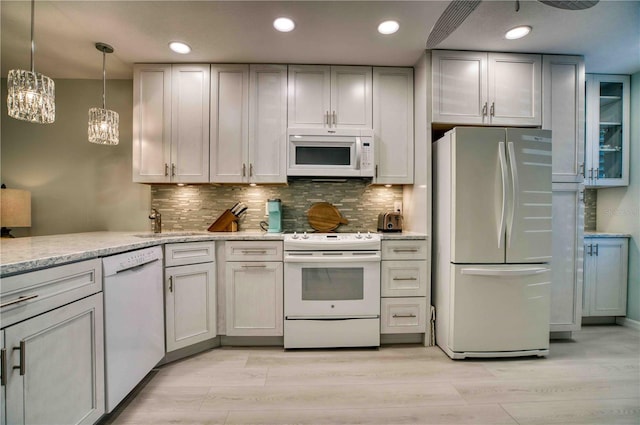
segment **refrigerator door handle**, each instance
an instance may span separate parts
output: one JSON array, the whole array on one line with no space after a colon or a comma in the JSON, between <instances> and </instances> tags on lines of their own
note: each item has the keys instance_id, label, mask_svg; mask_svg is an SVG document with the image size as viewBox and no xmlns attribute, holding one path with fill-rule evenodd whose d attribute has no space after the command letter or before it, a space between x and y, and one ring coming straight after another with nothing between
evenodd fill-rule
<instances>
[{"instance_id":1,"label":"refrigerator door handle","mask_svg":"<svg viewBox=\"0 0 640 425\"><path fill-rule=\"evenodd\" d=\"M507 186L507 170L506 157L505 142L499 142L499 155L501 175L502 185L502 203L500 219L498 230L498 249L502 248L502 241L504 240L506 227L506 208Z\"/></svg>"},{"instance_id":2,"label":"refrigerator door handle","mask_svg":"<svg viewBox=\"0 0 640 425\"><path fill-rule=\"evenodd\" d=\"M512 197L511 201L512 203L509 220L507 227L507 247L511 247L511 240L513 233L514 218L517 212L519 200L518 196L519 192L519 182L515 151L513 142L508 142L509 161L512 180Z\"/></svg>"},{"instance_id":3,"label":"refrigerator door handle","mask_svg":"<svg viewBox=\"0 0 640 425\"><path fill-rule=\"evenodd\" d=\"M545 267L525 267L527 268L511 269L507 269L503 270L499 269L471 268L465 268L461 269L461 274L465 275L484 276L509 277L516 276L521 276L534 275L550 271L550 269Z\"/></svg>"}]
</instances>

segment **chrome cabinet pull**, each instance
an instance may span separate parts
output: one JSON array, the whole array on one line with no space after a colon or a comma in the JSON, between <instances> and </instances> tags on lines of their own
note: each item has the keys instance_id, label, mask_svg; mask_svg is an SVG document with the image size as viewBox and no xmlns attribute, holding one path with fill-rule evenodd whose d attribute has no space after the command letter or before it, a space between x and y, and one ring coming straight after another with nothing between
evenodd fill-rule
<instances>
[{"instance_id":1,"label":"chrome cabinet pull","mask_svg":"<svg viewBox=\"0 0 640 425\"><path fill-rule=\"evenodd\" d=\"M398 253L407 252L418 252L418 249L416 248L394 248L393 251Z\"/></svg>"},{"instance_id":2,"label":"chrome cabinet pull","mask_svg":"<svg viewBox=\"0 0 640 425\"><path fill-rule=\"evenodd\" d=\"M333 121L333 126L336 126L337 124L337 118L336 111L334 110L332 115Z\"/></svg>"},{"instance_id":3,"label":"chrome cabinet pull","mask_svg":"<svg viewBox=\"0 0 640 425\"><path fill-rule=\"evenodd\" d=\"M163 175L168 176L169 176L169 167L168 163L166 163L164 164L165 168L165 174Z\"/></svg>"},{"instance_id":4,"label":"chrome cabinet pull","mask_svg":"<svg viewBox=\"0 0 640 425\"><path fill-rule=\"evenodd\" d=\"M585 193L584 190L581 190L579 193L579 201L583 203L585 203L585 195L584 197Z\"/></svg>"},{"instance_id":5,"label":"chrome cabinet pull","mask_svg":"<svg viewBox=\"0 0 640 425\"><path fill-rule=\"evenodd\" d=\"M588 252L587 250L587 255L591 256L592 254L593 249L593 245L592 244L588 244L587 246Z\"/></svg>"},{"instance_id":6,"label":"chrome cabinet pull","mask_svg":"<svg viewBox=\"0 0 640 425\"><path fill-rule=\"evenodd\" d=\"M414 281L419 280L415 277L394 277L393 280L396 281Z\"/></svg>"},{"instance_id":7,"label":"chrome cabinet pull","mask_svg":"<svg viewBox=\"0 0 640 425\"><path fill-rule=\"evenodd\" d=\"M242 254L249 255L266 254L267 252L267 250L241 250Z\"/></svg>"},{"instance_id":8,"label":"chrome cabinet pull","mask_svg":"<svg viewBox=\"0 0 640 425\"><path fill-rule=\"evenodd\" d=\"M173 278L171 275L169 278L169 291L172 292L173 292Z\"/></svg>"},{"instance_id":9,"label":"chrome cabinet pull","mask_svg":"<svg viewBox=\"0 0 640 425\"><path fill-rule=\"evenodd\" d=\"M246 165L244 162L242 165L242 177L245 177L246 175Z\"/></svg>"},{"instance_id":10,"label":"chrome cabinet pull","mask_svg":"<svg viewBox=\"0 0 640 425\"><path fill-rule=\"evenodd\" d=\"M326 111L325 114L325 124L328 126L330 126L330 124L329 111Z\"/></svg>"},{"instance_id":11,"label":"chrome cabinet pull","mask_svg":"<svg viewBox=\"0 0 640 425\"><path fill-rule=\"evenodd\" d=\"M376 179L378 176L378 165L376 163L374 170L374 174Z\"/></svg>"},{"instance_id":12,"label":"chrome cabinet pull","mask_svg":"<svg viewBox=\"0 0 640 425\"><path fill-rule=\"evenodd\" d=\"M495 116L495 104L496 103L492 102L490 110L490 114L491 116Z\"/></svg>"},{"instance_id":13,"label":"chrome cabinet pull","mask_svg":"<svg viewBox=\"0 0 640 425\"><path fill-rule=\"evenodd\" d=\"M171 167L172 171L171 170L172 177L175 177L176 175L176 167L175 163L172 163Z\"/></svg>"},{"instance_id":14,"label":"chrome cabinet pull","mask_svg":"<svg viewBox=\"0 0 640 425\"><path fill-rule=\"evenodd\" d=\"M19 347L13 347L13 350L20 350L20 365L18 366L13 366L13 369L19 369L20 373L21 376L25 375L26 371L26 344L24 340L21 340L20 343Z\"/></svg>"},{"instance_id":15,"label":"chrome cabinet pull","mask_svg":"<svg viewBox=\"0 0 640 425\"><path fill-rule=\"evenodd\" d=\"M7 367L6 363L7 359L6 352L6 348L5 350L4 348L0 350L0 385L2 386L6 386L7 380Z\"/></svg>"},{"instance_id":16,"label":"chrome cabinet pull","mask_svg":"<svg viewBox=\"0 0 640 425\"><path fill-rule=\"evenodd\" d=\"M482 108L482 115L483 117L487 115L487 102L485 102Z\"/></svg>"},{"instance_id":17,"label":"chrome cabinet pull","mask_svg":"<svg viewBox=\"0 0 640 425\"><path fill-rule=\"evenodd\" d=\"M411 313L407 314L393 314L392 317L395 318L413 318L417 317L415 314Z\"/></svg>"},{"instance_id":18,"label":"chrome cabinet pull","mask_svg":"<svg viewBox=\"0 0 640 425\"><path fill-rule=\"evenodd\" d=\"M249 165L249 175L250 177L253 176L253 165L251 162Z\"/></svg>"},{"instance_id":19,"label":"chrome cabinet pull","mask_svg":"<svg viewBox=\"0 0 640 425\"><path fill-rule=\"evenodd\" d=\"M19 303L34 299L38 297L38 293L33 295L25 296L21 296L18 298L0 305L0 308L2 308Z\"/></svg>"},{"instance_id":20,"label":"chrome cabinet pull","mask_svg":"<svg viewBox=\"0 0 640 425\"><path fill-rule=\"evenodd\" d=\"M584 163L580 163L579 166L579 172L578 174L582 175L583 179L586 177L585 170L585 165Z\"/></svg>"},{"instance_id":21,"label":"chrome cabinet pull","mask_svg":"<svg viewBox=\"0 0 640 425\"><path fill-rule=\"evenodd\" d=\"M266 264L259 264L255 265L242 265L243 268L265 268L267 267Z\"/></svg>"},{"instance_id":22,"label":"chrome cabinet pull","mask_svg":"<svg viewBox=\"0 0 640 425\"><path fill-rule=\"evenodd\" d=\"M599 244L595 244L594 247L594 255L597 256L598 256Z\"/></svg>"}]
</instances>

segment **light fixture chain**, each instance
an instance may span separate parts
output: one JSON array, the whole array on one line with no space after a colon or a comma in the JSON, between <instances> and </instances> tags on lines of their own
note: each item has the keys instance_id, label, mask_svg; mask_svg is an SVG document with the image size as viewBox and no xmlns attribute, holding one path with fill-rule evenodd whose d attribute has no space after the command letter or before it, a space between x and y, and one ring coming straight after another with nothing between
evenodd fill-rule
<instances>
[{"instance_id":1,"label":"light fixture chain","mask_svg":"<svg viewBox=\"0 0 640 425\"><path fill-rule=\"evenodd\" d=\"M34 37L34 23L35 17L34 19L35 13L35 0L32 0L31 3L31 72L35 72L34 59L35 44Z\"/></svg>"},{"instance_id":2,"label":"light fixture chain","mask_svg":"<svg viewBox=\"0 0 640 425\"><path fill-rule=\"evenodd\" d=\"M102 97L103 105L102 103L103 109L106 109L106 58L106 53L104 49L103 52L103 93Z\"/></svg>"}]
</instances>

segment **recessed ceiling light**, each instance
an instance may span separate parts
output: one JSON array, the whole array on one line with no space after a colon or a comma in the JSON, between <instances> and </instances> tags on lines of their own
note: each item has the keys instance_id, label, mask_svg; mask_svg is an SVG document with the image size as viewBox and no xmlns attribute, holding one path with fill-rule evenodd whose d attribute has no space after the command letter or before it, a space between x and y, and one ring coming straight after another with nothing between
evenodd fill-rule
<instances>
[{"instance_id":1,"label":"recessed ceiling light","mask_svg":"<svg viewBox=\"0 0 640 425\"><path fill-rule=\"evenodd\" d=\"M281 17L274 20L273 25L275 29L281 32L288 32L292 31L295 27L295 25L294 21L288 18L282 17Z\"/></svg>"},{"instance_id":2,"label":"recessed ceiling light","mask_svg":"<svg viewBox=\"0 0 640 425\"><path fill-rule=\"evenodd\" d=\"M169 43L169 46L171 50L177 53L182 54L187 54L191 52L191 50L190 46L182 42L174 41Z\"/></svg>"},{"instance_id":3,"label":"recessed ceiling light","mask_svg":"<svg viewBox=\"0 0 640 425\"><path fill-rule=\"evenodd\" d=\"M531 26L519 26L514 28L513 28L506 32L505 37L506 39L513 40L522 38L529 34L531 32L532 28Z\"/></svg>"},{"instance_id":4,"label":"recessed ceiling light","mask_svg":"<svg viewBox=\"0 0 640 425\"><path fill-rule=\"evenodd\" d=\"M391 20L381 22L378 27L378 32L385 35L392 34L398 31L399 27L399 23L397 21Z\"/></svg>"}]
</instances>

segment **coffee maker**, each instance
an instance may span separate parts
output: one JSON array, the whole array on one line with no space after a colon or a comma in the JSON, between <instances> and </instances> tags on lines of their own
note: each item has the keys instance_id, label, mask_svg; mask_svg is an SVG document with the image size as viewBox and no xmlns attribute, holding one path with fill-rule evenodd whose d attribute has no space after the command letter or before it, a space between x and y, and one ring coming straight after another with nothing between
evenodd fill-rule
<instances>
[{"instance_id":1,"label":"coffee maker","mask_svg":"<svg viewBox=\"0 0 640 425\"><path fill-rule=\"evenodd\" d=\"M267 204L268 222L261 222L260 224L261 228L269 233L282 233L282 205L280 199L268 199Z\"/></svg>"}]
</instances>

